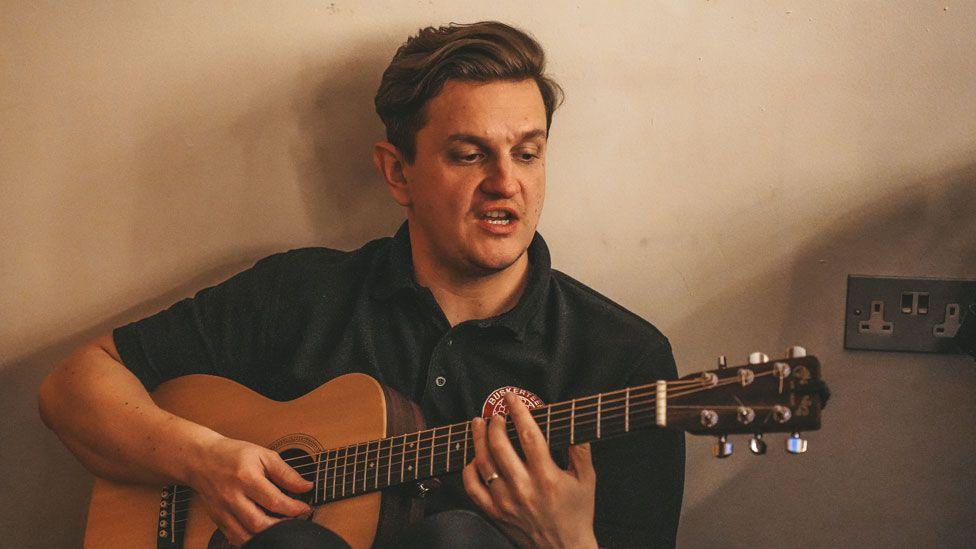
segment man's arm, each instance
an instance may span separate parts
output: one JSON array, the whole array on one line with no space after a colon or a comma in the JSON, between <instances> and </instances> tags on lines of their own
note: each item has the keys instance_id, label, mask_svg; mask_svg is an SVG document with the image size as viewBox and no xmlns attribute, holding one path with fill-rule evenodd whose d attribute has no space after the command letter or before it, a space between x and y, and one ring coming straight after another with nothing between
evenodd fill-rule
<instances>
[{"instance_id":1,"label":"man's arm","mask_svg":"<svg viewBox=\"0 0 976 549\"><path fill-rule=\"evenodd\" d=\"M85 467L98 476L118 480L156 484L177 483L192 486L205 503L211 516L233 543L240 544L277 521L259 507L287 516L295 516L309 511L307 505L284 495L275 483L295 492L308 491L312 484L304 480L273 451L250 443L227 438L205 427L181 418L157 407L138 379L123 364L111 335L104 335L77 349L54 369L41 385L39 402L41 417Z\"/></svg>"}]
</instances>

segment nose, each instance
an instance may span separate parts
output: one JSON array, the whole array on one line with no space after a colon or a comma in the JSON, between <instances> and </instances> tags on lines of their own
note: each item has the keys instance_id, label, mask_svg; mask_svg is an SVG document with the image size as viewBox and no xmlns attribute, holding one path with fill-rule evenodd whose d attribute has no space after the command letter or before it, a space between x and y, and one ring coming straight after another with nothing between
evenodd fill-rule
<instances>
[{"instance_id":1,"label":"nose","mask_svg":"<svg viewBox=\"0 0 976 549\"><path fill-rule=\"evenodd\" d=\"M510 198L516 195L519 191L520 185L513 159L502 156L498 158L492 163L491 168L483 180L480 186L481 191L493 197Z\"/></svg>"}]
</instances>

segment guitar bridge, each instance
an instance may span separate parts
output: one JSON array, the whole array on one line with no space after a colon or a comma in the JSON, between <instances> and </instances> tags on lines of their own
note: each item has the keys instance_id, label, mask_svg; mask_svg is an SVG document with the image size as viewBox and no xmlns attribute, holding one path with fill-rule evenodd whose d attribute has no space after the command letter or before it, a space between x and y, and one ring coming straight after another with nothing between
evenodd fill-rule
<instances>
[{"instance_id":1,"label":"guitar bridge","mask_svg":"<svg viewBox=\"0 0 976 549\"><path fill-rule=\"evenodd\" d=\"M186 525L186 520L189 508L189 501L192 494L191 488L179 485L168 485L163 487L160 493L160 498L158 518L156 525L157 537L157 549L175 549L182 548Z\"/></svg>"}]
</instances>

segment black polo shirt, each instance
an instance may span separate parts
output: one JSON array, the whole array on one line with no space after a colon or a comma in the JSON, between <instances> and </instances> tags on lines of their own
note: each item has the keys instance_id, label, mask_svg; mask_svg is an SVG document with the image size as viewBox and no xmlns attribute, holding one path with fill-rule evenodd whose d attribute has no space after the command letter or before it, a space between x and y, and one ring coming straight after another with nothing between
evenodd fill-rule
<instances>
[{"instance_id":1,"label":"black polo shirt","mask_svg":"<svg viewBox=\"0 0 976 549\"><path fill-rule=\"evenodd\" d=\"M407 223L392 238L377 239L350 253L324 248L298 249L261 259L252 268L148 318L116 329L112 334L124 364L151 390L167 379L200 372L230 378L272 399L290 401L336 377L351 372L362 372L416 400L430 427L470 419L491 407L489 398L498 388L518 387L528 399L550 403L677 376L668 340L650 324L567 275L550 268L550 254L541 236L536 234L529 248L529 283L515 308L494 318L462 322L452 328L430 292L414 280ZM600 545L674 546L683 489L684 435L666 430L651 430L593 444L597 481L595 529ZM471 506L456 475L451 475L428 506L429 510Z\"/></svg>"}]
</instances>

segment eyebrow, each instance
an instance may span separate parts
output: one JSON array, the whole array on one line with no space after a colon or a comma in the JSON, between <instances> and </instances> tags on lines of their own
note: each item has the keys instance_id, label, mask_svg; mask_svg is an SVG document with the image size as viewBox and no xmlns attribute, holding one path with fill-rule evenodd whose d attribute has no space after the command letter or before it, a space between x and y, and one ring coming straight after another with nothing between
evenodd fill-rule
<instances>
[{"instance_id":1,"label":"eyebrow","mask_svg":"<svg viewBox=\"0 0 976 549\"><path fill-rule=\"evenodd\" d=\"M488 143L482 138L473 134L459 133L450 135L447 139L447 142L465 142L488 148ZM547 131L540 129L534 129L528 130L518 135L518 142L541 138L547 140Z\"/></svg>"}]
</instances>

